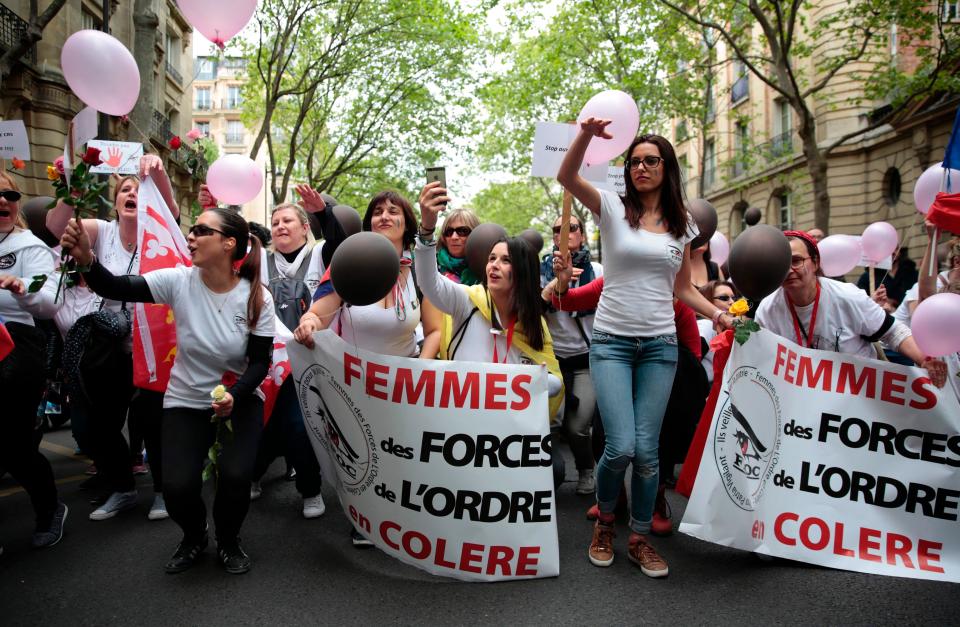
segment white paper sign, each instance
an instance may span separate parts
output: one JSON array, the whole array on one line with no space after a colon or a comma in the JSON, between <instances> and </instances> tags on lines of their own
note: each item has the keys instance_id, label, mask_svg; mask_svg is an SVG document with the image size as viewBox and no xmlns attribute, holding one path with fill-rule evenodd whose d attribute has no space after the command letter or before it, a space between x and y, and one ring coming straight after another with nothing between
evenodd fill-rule
<instances>
[{"instance_id":1,"label":"white paper sign","mask_svg":"<svg viewBox=\"0 0 960 627\"><path fill-rule=\"evenodd\" d=\"M549 122L537 122L532 155L531 176L555 178L567 150L577 133L577 125ZM583 177L592 182L605 182L607 175L607 163L581 166L580 173Z\"/></svg>"},{"instance_id":2,"label":"white paper sign","mask_svg":"<svg viewBox=\"0 0 960 627\"><path fill-rule=\"evenodd\" d=\"M560 574L550 444L546 369L535 366L425 360L393 357L356 349L328 330L314 334L316 348L310 350L295 342L287 344L295 383L310 438L326 479L334 483L341 505L356 529L387 554L434 574L474 581L538 578Z\"/></svg>"},{"instance_id":3,"label":"white paper sign","mask_svg":"<svg viewBox=\"0 0 960 627\"><path fill-rule=\"evenodd\" d=\"M23 120L12 120L0 122L0 158L9 159L17 158L26 161L30 161L30 149L26 129Z\"/></svg>"},{"instance_id":4,"label":"white paper sign","mask_svg":"<svg viewBox=\"0 0 960 627\"><path fill-rule=\"evenodd\" d=\"M892 268L892 262L893 256L891 255L873 264L876 269L888 270ZM861 267L869 267L873 260L868 259L862 251L862 246L861 248L861 258L857 265ZM849 236L856 239L859 245L862 236L855 236ZM878 283L879 285L879 278Z\"/></svg>"},{"instance_id":5,"label":"white paper sign","mask_svg":"<svg viewBox=\"0 0 960 627\"><path fill-rule=\"evenodd\" d=\"M74 146L78 151L81 146L97 136L98 128L98 124L97 111L91 107L86 107L77 114L73 119L74 142Z\"/></svg>"},{"instance_id":6,"label":"white paper sign","mask_svg":"<svg viewBox=\"0 0 960 627\"><path fill-rule=\"evenodd\" d=\"M138 142L124 142L100 140L90 140L86 146L96 148L101 151L100 157L103 162L100 166L91 168L91 172L101 174L137 174L140 159L143 155L143 144Z\"/></svg>"},{"instance_id":7,"label":"white paper sign","mask_svg":"<svg viewBox=\"0 0 960 627\"><path fill-rule=\"evenodd\" d=\"M959 582L960 578L960 504L960 405L950 386L940 390L932 384L923 369L803 347L767 331L754 332L743 346L735 343L723 373L722 387L680 531L718 544L829 567L878 574Z\"/></svg>"},{"instance_id":8,"label":"white paper sign","mask_svg":"<svg viewBox=\"0 0 960 627\"><path fill-rule=\"evenodd\" d=\"M626 194L626 185L624 175L624 170L623 166L609 166L607 172L607 179L603 182L595 182L597 188L616 193L622 197Z\"/></svg>"}]
</instances>

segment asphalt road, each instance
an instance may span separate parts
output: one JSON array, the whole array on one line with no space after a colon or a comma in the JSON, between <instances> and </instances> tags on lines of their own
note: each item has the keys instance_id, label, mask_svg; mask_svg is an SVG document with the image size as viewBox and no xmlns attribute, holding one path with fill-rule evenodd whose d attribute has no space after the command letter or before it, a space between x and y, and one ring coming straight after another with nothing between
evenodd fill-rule
<instances>
[{"instance_id":1,"label":"asphalt road","mask_svg":"<svg viewBox=\"0 0 960 627\"><path fill-rule=\"evenodd\" d=\"M162 567L181 537L173 521L148 521L146 515L153 497L148 477L140 477L140 508L103 522L88 521L88 493L77 489L87 462L72 456L72 442L67 429L47 435L42 448L53 464L63 500L71 507L64 539L50 550L31 550L32 515L26 495L7 477L0 481L0 541L6 549L0 559L0 625L145 625L440 624L737 624L928 624L960 624L960 585L853 573L786 561L762 562L750 554L709 544L677 533L656 543L672 569L667 580L650 580L626 559L627 527L619 526L616 562L608 569L590 566L586 556L592 526L583 515L591 499L574 495L572 481L563 485L557 496L562 575L551 579L490 584L467 584L425 574L374 550L357 551L349 544L346 520L333 494L325 486L326 514L318 520L303 520L294 484L281 480L282 462L274 465L266 478L263 498L253 504L241 536L254 564L250 574L229 576L218 567L212 546L195 569L176 576L165 575ZM668 493L676 516L681 516L685 499Z\"/></svg>"}]
</instances>

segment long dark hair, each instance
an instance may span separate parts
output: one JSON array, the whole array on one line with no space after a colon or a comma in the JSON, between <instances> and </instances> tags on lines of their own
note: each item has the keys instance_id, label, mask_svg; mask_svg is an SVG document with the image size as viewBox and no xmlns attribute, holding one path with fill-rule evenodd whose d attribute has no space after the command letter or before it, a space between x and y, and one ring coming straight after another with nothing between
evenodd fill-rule
<instances>
[{"instance_id":1,"label":"long dark hair","mask_svg":"<svg viewBox=\"0 0 960 627\"><path fill-rule=\"evenodd\" d=\"M236 211L223 208L216 208L211 210L216 213L220 221L220 227L226 237L234 238L237 243L233 255L233 262L243 260L238 271L240 278L247 279L250 283L250 293L247 304L247 317L248 327L251 331L256 327L264 304L264 298L260 274L260 253L262 244L257 237L251 236L248 224Z\"/></svg>"},{"instance_id":2,"label":"long dark hair","mask_svg":"<svg viewBox=\"0 0 960 627\"><path fill-rule=\"evenodd\" d=\"M535 350L539 351L543 349L544 339L542 320L542 305L539 268L536 253L526 241L517 236L497 241L506 243L511 264L513 281L513 292L511 298L511 304L517 313L517 319L522 327L527 343ZM486 287L486 271L482 282Z\"/></svg>"},{"instance_id":3,"label":"long dark hair","mask_svg":"<svg viewBox=\"0 0 960 627\"><path fill-rule=\"evenodd\" d=\"M660 201L663 218L667 225L670 233L678 240L685 235L688 225L688 216L684 201L680 169L674 148L666 138L655 134L645 134L637 137L630 145L626 152L626 161L624 167L626 194L622 199L626 208L626 218L631 227L635 229L639 228L640 220L645 210L641 203L639 193L634 186L630 173L630 160L635 146L644 143L649 143L658 147L662 161L661 165L664 169L664 174Z\"/></svg>"},{"instance_id":4,"label":"long dark hair","mask_svg":"<svg viewBox=\"0 0 960 627\"><path fill-rule=\"evenodd\" d=\"M405 250L409 250L413 245L417 230L417 219L410 203L405 198L395 191L388 190L379 193L372 198L362 221L362 230L367 231L372 231L372 225L373 211L381 204L388 201L401 208L405 220L403 240L402 246Z\"/></svg>"}]
</instances>

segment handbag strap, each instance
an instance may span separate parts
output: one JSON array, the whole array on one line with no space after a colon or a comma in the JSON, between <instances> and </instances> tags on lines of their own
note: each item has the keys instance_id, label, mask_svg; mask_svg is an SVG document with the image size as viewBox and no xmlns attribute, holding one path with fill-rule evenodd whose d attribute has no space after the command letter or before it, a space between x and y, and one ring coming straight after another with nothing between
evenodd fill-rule
<instances>
[{"instance_id":1,"label":"handbag strap","mask_svg":"<svg viewBox=\"0 0 960 627\"><path fill-rule=\"evenodd\" d=\"M124 274L129 275L133 265L136 259L138 248L138 244L134 249L132 253L130 261L126 270ZM103 310L105 303L106 298L101 298L101 302L99 307L98 312ZM122 301L121 308L125 313L127 311L126 306L126 301Z\"/></svg>"}]
</instances>

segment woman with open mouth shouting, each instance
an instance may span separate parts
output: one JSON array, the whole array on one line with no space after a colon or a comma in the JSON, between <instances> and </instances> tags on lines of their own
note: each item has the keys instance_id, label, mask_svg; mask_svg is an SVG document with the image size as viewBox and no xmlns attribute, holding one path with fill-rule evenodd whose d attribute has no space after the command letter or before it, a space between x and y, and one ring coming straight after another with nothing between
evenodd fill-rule
<instances>
[{"instance_id":1,"label":"woman with open mouth shouting","mask_svg":"<svg viewBox=\"0 0 960 627\"><path fill-rule=\"evenodd\" d=\"M129 409L131 419L140 421L152 474L155 494L148 518L154 520L168 518L162 493L162 472L160 440L162 393L137 388L133 386L132 337L127 324L126 336L103 368L99 368L95 376L85 377L84 384L86 394L71 401L85 405L87 409L90 450L106 500L89 515L90 520L105 520L137 506L137 495L132 468L132 456L122 431ZM96 255L101 264L113 274L139 275L139 257L137 247L138 192L141 178L150 177L155 183L174 218L179 220L179 209L161 159L155 155L143 155L139 165L139 176L126 176L119 181L114 192L115 220L83 219L82 223ZM73 213L73 208L61 202L47 213L47 228L58 238L62 236ZM104 298L97 308L119 313L128 308L124 302Z\"/></svg>"}]
</instances>

